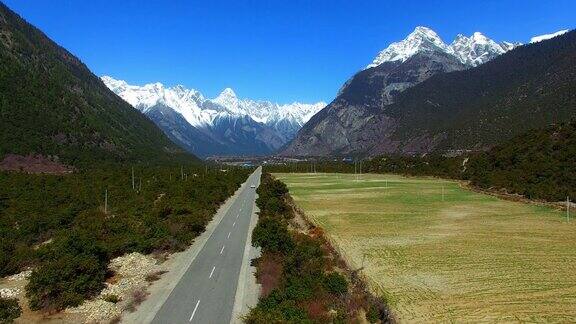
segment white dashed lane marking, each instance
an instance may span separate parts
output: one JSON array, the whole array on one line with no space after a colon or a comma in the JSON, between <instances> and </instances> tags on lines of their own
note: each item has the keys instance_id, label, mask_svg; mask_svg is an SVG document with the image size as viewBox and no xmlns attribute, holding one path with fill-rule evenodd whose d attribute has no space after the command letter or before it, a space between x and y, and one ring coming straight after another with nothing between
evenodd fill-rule
<instances>
[{"instance_id":1,"label":"white dashed lane marking","mask_svg":"<svg viewBox=\"0 0 576 324\"><path fill-rule=\"evenodd\" d=\"M191 322L196 312L200 302L200 300L198 300L193 311L189 320Z\"/></svg>"}]
</instances>

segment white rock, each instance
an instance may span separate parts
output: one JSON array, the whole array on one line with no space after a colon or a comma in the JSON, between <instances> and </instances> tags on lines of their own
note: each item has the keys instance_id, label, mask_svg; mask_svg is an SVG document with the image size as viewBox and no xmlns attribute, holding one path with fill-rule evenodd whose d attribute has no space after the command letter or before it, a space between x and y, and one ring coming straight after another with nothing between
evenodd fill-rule
<instances>
[{"instance_id":1,"label":"white rock","mask_svg":"<svg viewBox=\"0 0 576 324\"><path fill-rule=\"evenodd\" d=\"M17 281L27 279L29 278L32 272L32 270L25 270L27 271L23 271L17 274L15 274L6 278L9 281Z\"/></svg>"},{"instance_id":2,"label":"white rock","mask_svg":"<svg viewBox=\"0 0 576 324\"><path fill-rule=\"evenodd\" d=\"M5 298L15 298L19 296L21 292L21 290L17 288L1 288L0 291L0 297Z\"/></svg>"}]
</instances>

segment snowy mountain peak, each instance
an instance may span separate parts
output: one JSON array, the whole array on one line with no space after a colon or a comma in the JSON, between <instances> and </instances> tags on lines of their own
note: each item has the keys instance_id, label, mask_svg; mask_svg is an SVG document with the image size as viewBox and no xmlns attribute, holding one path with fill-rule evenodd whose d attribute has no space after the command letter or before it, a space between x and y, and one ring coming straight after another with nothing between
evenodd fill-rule
<instances>
[{"instance_id":1,"label":"snowy mountain peak","mask_svg":"<svg viewBox=\"0 0 576 324\"><path fill-rule=\"evenodd\" d=\"M557 32L549 34L539 35L541 36L536 36L531 38L530 43L535 43L553 38L557 36L559 36L569 31L568 29L564 30L561 30Z\"/></svg>"},{"instance_id":2,"label":"snowy mountain peak","mask_svg":"<svg viewBox=\"0 0 576 324\"><path fill-rule=\"evenodd\" d=\"M500 43L501 46L506 52L515 48L522 45L522 43L517 42L515 43L504 41Z\"/></svg>"},{"instance_id":3,"label":"snowy mountain peak","mask_svg":"<svg viewBox=\"0 0 576 324\"><path fill-rule=\"evenodd\" d=\"M440 51L456 57L459 61L468 66L475 66L484 63L505 52L517 46L517 44L507 43L499 44L490 39L480 32L475 32L469 37L462 34L458 34L453 42L449 46L443 42L436 32L429 28L425 27L419 26L402 41L393 43L378 54L378 55L367 68L375 67L385 62L400 61L404 62L409 58L419 52Z\"/></svg>"},{"instance_id":4,"label":"snowy mountain peak","mask_svg":"<svg viewBox=\"0 0 576 324\"><path fill-rule=\"evenodd\" d=\"M108 87L113 91L115 92L116 90L114 89L123 89L127 87L129 85L123 80L117 80L109 76L102 76L101 78L102 80L106 85Z\"/></svg>"},{"instance_id":5,"label":"snowy mountain peak","mask_svg":"<svg viewBox=\"0 0 576 324\"><path fill-rule=\"evenodd\" d=\"M225 88L220 94L218 97L235 98L237 97L236 93L230 88Z\"/></svg>"},{"instance_id":6,"label":"snowy mountain peak","mask_svg":"<svg viewBox=\"0 0 576 324\"><path fill-rule=\"evenodd\" d=\"M235 92L230 88L225 88L216 98L211 101L225 108L230 112L234 114L239 114L240 104Z\"/></svg>"},{"instance_id":7,"label":"snowy mountain peak","mask_svg":"<svg viewBox=\"0 0 576 324\"><path fill-rule=\"evenodd\" d=\"M475 32L472 36L468 37L459 34L450 46L453 52L453 55L457 57L459 61L468 66L476 66L484 63L512 49L517 45L507 42L499 44L479 32Z\"/></svg>"},{"instance_id":8,"label":"snowy mountain peak","mask_svg":"<svg viewBox=\"0 0 576 324\"><path fill-rule=\"evenodd\" d=\"M393 43L385 49L379 53L377 57L373 61L367 68L374 67L386 62L399 61L403 62L418 52L432 51L438 49L449 52L450 50L446 44L441 39L438 34L428 27L419 26L402 41Z\"/></svg>"},{"instance_id":9,"label":"snowy mountain peak","mask_svg":"<svg viewBox=\"0 0 576 324\"><path fill-rule=\"evenodd\" d=\"M489 39L484 35L480 32L474 32L471 38L472 38L473 41L478 44L485 44L491 42L491 40Z\"/></svg>"},{"instance_id":10,"label":"snowy mountain peak","mask_svg":"<svg viewBox=\"0 0 576 324\"><path fill-rule=\"evenodd\" d=\"M440 40L440 38L435 31L430 28L423 26L417 26L411 34L409 34L408 38L425 38L433 40Z\"/></svg>"}]
</instances>

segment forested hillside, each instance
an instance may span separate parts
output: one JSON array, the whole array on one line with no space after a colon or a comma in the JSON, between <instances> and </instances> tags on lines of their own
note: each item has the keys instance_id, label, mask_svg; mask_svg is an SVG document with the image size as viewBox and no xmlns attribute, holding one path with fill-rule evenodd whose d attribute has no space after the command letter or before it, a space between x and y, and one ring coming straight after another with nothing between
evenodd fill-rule
<instances>
[{"instance_id":1,"label":"forested hillside","mask_svg":"<svg viewBox=\"0 0 576 324\"><path fill-rule=\"evenodd\" d=\"M576 122L549 127L545 129L528 132L500 145L485 153L480 154L471 158L468 164L466 173L472 184L480 187L501 189L528 197L553 201L562 201L568 196L575 200L576 196Z\"/></svg>"},{"instance_id":2,"label":"forested hillside","mask_svg":"<svg viewBox=\"0 0 576 324\"><path fill-rule=\"evenodd\" d=\"M29 24L0 2L0 160L7 154L27 155L33 153L59 157L64 163L76 165L98 160L120 161L129 160L147 161L169 159L182 154L180 149L176 146L147 118L113 93L76 57L49 39L41 31Z\"/></svg>"},{"instance_id":3,"label":"forested hillside","mask_svg":"<svg viewBox=\"0 0 576 324\"><path fill-rule=\"evenodd\" d=\"M576 117L576 31L539 43L522 46L474 69L444 74L439 74L401 94L397 103L386 109L383 114L400 121L399 125L392 138L406 145L422 141L423 137L436 140L422 146L410 146L415 152L444 151L464 149L482 149L487 148L530 130L544 127L556 123L567 122Z\"/></svg>"}]
</instances>

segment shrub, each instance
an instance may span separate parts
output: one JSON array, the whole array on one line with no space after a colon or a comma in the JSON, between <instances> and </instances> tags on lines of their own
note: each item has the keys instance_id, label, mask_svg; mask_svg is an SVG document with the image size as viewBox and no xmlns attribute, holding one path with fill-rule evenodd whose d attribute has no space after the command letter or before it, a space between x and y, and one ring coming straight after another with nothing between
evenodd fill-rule
<instances>
[{"instance_id":1,"label":"shrub","mask_svg":"<svg viewBox=\"0 0 576 324\"><path fill-rule=\"evenodd\" d=\"M146 291L142 290L136 290L131 294L131 299L129 303L126 308L129 312L134 312L139 305L147 299L148 294Z\"/></svg>"},{"instance_id":2,"label":"shrub","mask_svg":"<svg viewBox=\"0 0 576 324\"><path fill-rule=\"evenodd\" d=\"M30 281L26 288L27 292L26 294L29 299L30 308L34 310L42 309L48 309L61 310L69 306L77 306L85 299L94 296L103 288L103 284L106 274L106 263L96 257L88 255L77 255L73 256L67 254L53 261L46 262L33 272L30 278Z\"/></svg>"},{"instance_id":3,"label":"shrub","mask_svg":"<svg viewBox=\"0 0 576 324\"><path fill-rule=\"evenodd\" d=\"M253 232L252 241L255 246L261 247L264 251L285 253L293 247L293 242L286 226L283 221L276 218L266 217L259 221Z\"/></svg>"},{"instance_id":4,"label":"shrub","mask_svg":"<svg viewBox=\"0 0 576 324\"><path fill-rule=\"evenodd\" d=\"M371 323L376 323L379 319L379 312L377 308L373 306L371 306L368 310L366 314L366 316L367 320Z\"/></svg>"},{"instance_id":5,"label":"shrub","mask_svg":"<svg viewBox=\"0 0 576 324\"><path fill-rule=\"evenodd\" d=\"M12 323L14 319L18 318L21 314L21 308L16 298L4 298L0 297L0 323Z\"/></svg>"},{"instance_id":6,"label":"shrub","mask_svg":"<svg viewBox=\"0 0 576 324\"><path fill-rule=\"evenodd\" d=\"M108 302L114 303L118 303L121 299L116 295L111 294L103 296L103 299Z\"/></svg>"},{"instance_id":7,"label":"shrub","mask_svg":"<svg viewBox=\"0 0 576 324\"><path fill-rule=\"evenodd\" d=\"M288 279L284 289L285 298L291 300L298 301L302 301L309 300L314 294L314 280L309 276L305 276L301 277L299 276L293 276Z\"/></svg>"},{"instance_id":8,"label":"shrub","mask_svg":"<svg viewBox=\"0 0 576 324\"><path fill-rule=\"evenodd\" d=\"M285 268L287 273L295 275L310 275L321 279L321 275L326 263L324 250L323 252L319 241L306 235L294 233L294 240L295 242L294 247L286 258L286 264Z\"/></svg>"},{"instance_id":9,"label":"shrub","mask_svg":"<svg viewBox=\"0 0 576 324\"><path fill-rule=\"evenodd\" d=\"M161 276L162 275L168 271L166 271L160 270L162 271L157 271L146 275L145 280L148 282L153 282L159 280Z\"/></svg>"},{"instance_id":10,"label":"shrub","mask_svg":"<svg viewBox=\"0 0 576 324\"><path fill-rule=\"evenodd\" d=\"M347 288L348 284L346 278L342 275L338 273L334 272L325 276L324 281L324 287L331 293L339 295L344 293L347 292Z\"/></svg>"}]
</instances>

